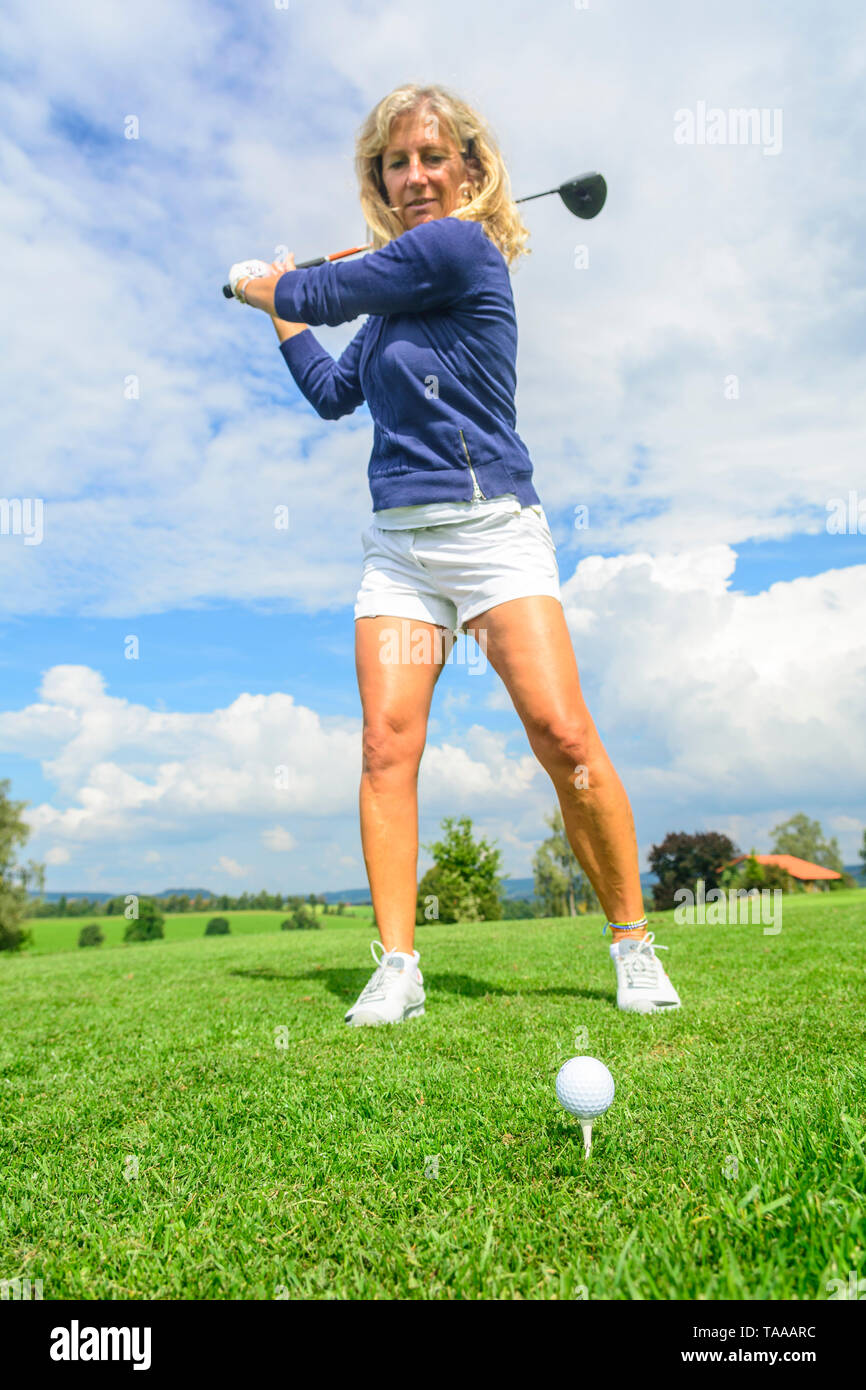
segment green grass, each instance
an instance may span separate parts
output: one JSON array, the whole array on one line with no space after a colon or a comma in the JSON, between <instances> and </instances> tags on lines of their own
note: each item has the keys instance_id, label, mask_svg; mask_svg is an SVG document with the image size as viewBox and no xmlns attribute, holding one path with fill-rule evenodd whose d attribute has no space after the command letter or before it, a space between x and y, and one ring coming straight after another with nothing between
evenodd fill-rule
<instances>
[{"instance_id":1,"label":"green grass","mask_svg":"<svg viewBox=\"0 0 866 1390\"><path fill-rule=\"evenodd\" d=\"M77 918L29 918L25 925L32 934L31 954L47 954L78 949L78 938L82 926L96 921L101 927L105 938L104 948L123 945L123 936L128 923L124 917L103 915ZM242 911L214 909L202 912L166 915L164 928L166 941L184 941L202 937L207 922L217 915L229 921L231 935L248 935L280 931L282 921L288 916L287 911L256 910ZM372 920L372 908L356 907L346 910L345 920L351 924L352 918L359 925ZM323 928L339 918L322 916Z\"/></svg>"},{"instance_id":2,"label":"green grass","mask_svg":"<svg viewBox=\"0 0 866 1390\"><path fill-rule=\"evenodd\" d=\"M426 926L418 931L428 994L427 1018L389 1029L348 1029L341 1015L373 968L360 927L331 917L321 933L270 933L2 958L0 1276L42 1278L45 1299L237 1298L524 1298L687 1299L823 1299L828 1279L864 1271L864 925L866 893L787 899L782 933L764 937L759 926L677 926L666 913L653 922L686 1005L678 1015L642 1018L617 1012L601 919ZM552 1086L559 1063L578 1049L603 1058L617 1079L615 1104L596 1127L592 1159L584 1162L577 1125L558 1108ZM438 1178L425 1174L429 1155L438 1155Z\"/></svg>"}]
</instances>

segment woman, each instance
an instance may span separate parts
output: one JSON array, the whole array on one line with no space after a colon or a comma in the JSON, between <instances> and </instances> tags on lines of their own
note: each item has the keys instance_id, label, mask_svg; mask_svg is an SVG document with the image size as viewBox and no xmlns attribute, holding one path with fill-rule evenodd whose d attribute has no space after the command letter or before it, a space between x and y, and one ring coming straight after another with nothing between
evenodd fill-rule
<instances>
[{"instance_id":1,"label":"woman","mask_svg":"<svg viewBox=\"0 0 866 1390\"><path fill-rule=\"evenodd\" d=\"M561 602L554 542L532 481L532 463L515 427L516 322L508 268L524 252L528 233L511 198L507 172L495 140L478 114L444 88L409 85L395 90L374 108L359 133L355 157L363 209L375 249L361 260L295 271L293 260L239 263L229 275L236 296L273 317L283 356L300 390L324 418L337 419L367 400L375 426L369 472L374 522L364 534L364 572L355 608L356 663L363 714L363 770L359 796L362 842L381 945L375 973L345 1018L352 1025L395 1023L424 1013L425 995L414 944L418 843L417 781L434 687L459 630L473 633L509 692L536 756L553 781L571 847L595 889L612 930L618 1007L641 1012L680 1007L680 1000L656 955L644 914L635 835L629 802L585 705ZM336 362L308 328L350 321L363 313L369 317ZM393 660L395 626L409 636L398 648L411 659Z\"/></svg>"}]
</instances>

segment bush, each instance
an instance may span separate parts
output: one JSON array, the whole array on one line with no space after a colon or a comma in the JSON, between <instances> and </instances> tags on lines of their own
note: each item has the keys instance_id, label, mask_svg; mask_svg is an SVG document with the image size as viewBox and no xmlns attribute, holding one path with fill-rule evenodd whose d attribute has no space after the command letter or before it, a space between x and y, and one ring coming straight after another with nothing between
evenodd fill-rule
<instances>
[{"instance_id":1,"label":"bush","mask_svg":"<svg viewBox=\"0 0 866 1390\"><path fill-rule=\"evenodd\" d=\"M826 888L830 891L842 891L846 889L859 887L859 885L856 879L851 875L844 873L841 879L826 881Z\"/></svg>"},{"instance_id":2,"label":"bush","mask_svg":"<svg viewBox=\"0 0 866 1390\"><path fill-rule=\"evenodd\" d=\"M5 922L0 919L0 951L18 951L31 943L32 932L15 924Z\"/></svg>"},{"instance_id":3,"label":"bush","mask_svg":"<svg viewBox=\"0 0 866 1390\"><path fill-rule=\"evenodd\" d=\"M130 920L124 934L124 941L132 942L139 941L147 941L164 937L164 917L158 906L152 900L140 899L138 905L138 918Z\"/></svg>"},{"instance_id":4,"label":"bush","mask_svg":"<svg viewBox=\"0 0 866 1390\"><path fill-rule=\"evenodd\" d=\"M281 930L321 930L321 924L312 908L305 903L301 903L295 908L290 917L286 918L281 924Z\"/></svg>"},{"instance_id":5,"label":"bush","mask_svg":"<svg viewBox=\"0 0 866 1390\"><path fill-rule=\"evenodd\" d=\"M205 935L222 935L231 933L228 919L218 916L209 920L205 928Z\"/></svg>"},{"instance_id":6,"label":"bush","mask_svg":"<svg viewBox=\"0 0 866 1390\"><path fill-rule=\"evenodd\" d=\"M774 864L759 864L754 851L740 864L726 868L719 877L719 883L724 889L737 891L768 890L772 891L779 890L785 893L801 891L802 885L785 871L782 866Z\"/></svg>"},{"instance_id":7,"label":"bush","mask_svg":"<svg viewBox=\"0 0 866 1390\"><path fill-rule=\"evenodd\" d=\"M80 931L78 941L79 947L100 946L104 941L104 935L99 924L94 922L83 926Z\"/></svg>"},{"instance_id":8,"label":"bush","mask_svg":"<svg viewBox=\"0 0 866 1390\"><path fill-rule=\"evenodd\" d=\"M426 872L419 883L416 904L416 925L424 925L433 922L451 923L462 922L478 922L484 920L498 920L502 911L496 899L490 894L482 896L474 891L464 878L452 868L436 863Z\"/></svg>"}]
</instances>

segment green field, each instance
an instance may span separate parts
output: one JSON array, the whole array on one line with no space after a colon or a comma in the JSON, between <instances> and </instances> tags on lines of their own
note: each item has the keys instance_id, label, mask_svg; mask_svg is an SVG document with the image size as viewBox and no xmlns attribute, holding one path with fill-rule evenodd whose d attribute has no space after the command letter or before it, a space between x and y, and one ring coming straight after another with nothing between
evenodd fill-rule
<instances>
[{"instance_id":1,"label":"green field","mask_svg":"<svg viewBox=\"0 0 866 1390\"><path fill-rule=\"evenodd\" d=\"M44 1299L236 1298L825 1299L828 1279L864 1273L866 1154L864 971L866 892L788 898L781 934L764 937L760 926L680 926L661 913L652 923L686 1007L677 1015L638 1017L617 1012L601 919L424 926L418 933L428 997L427 1017L392 1029L347 1029L341 1015L373 968L361 924L327 918L322 932L260 931L241 937L203 938L0 958L3 1013L0 1275L42 1278ZM604 1059L617 1078L616 1102L596 1127L592 1159L584 1162L577 1125L557 1107L552 1084L560 1062L579 1049Z\"/></svg>"},{"instance_id":2,"label":"green field","mask_svg":"<svg viewBox=\"0 0 866 1390\"><path fill-rule=\"evenodd\" d=\"M31 954L47 954L69 950L77 950L79 933L83 925L96 922L101 926L105 939L103 948L124 945L123 936L128 923L123 917L114 915L65 918L28 919L25 925L32 934ZM214 916L224 917L230 924L230 934L243 935L279 932L288 911L255 910L243 911L213 909L203 912L166 915L164 928L166 941L184 941L203 936L206 924ZM345 920L359 925L372 920L372 907L347 908L344 914ZM340 919L332 916L322 916L323 928Z\"/></svg>"}]
</instances>

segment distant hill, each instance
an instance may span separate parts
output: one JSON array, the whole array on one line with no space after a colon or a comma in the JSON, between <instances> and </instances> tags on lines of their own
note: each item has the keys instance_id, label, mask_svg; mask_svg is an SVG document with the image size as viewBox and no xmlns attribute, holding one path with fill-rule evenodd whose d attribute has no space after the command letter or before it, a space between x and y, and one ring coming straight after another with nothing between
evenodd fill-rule
<instances>
[{"instance_id":1,"label":"distant hill","mask_svg":"<svg viewBox=\"0 0 866 1390\"><path fill-rule=\"evenodd\" d=\"M40 897L44 901L53 903L64 897L69 901L77 899L86 899L97 902L105 902L117 897L124 896L131 890L125 889L106 892L94 890L70 890L47 892L40 895L31 894L31 897ZM210 890L198 888L171 888L156 894L138 894L139 897L152 897L157 899L173 895L185 895L194 898L200 894L206 898L215 896Z\"/></svg>"},{"instance_id":2,"label":"distant hill","mask_svg":"<svg viewBox=\"0 0 866 1390\"><path fill-rule=\"evenodd\" d=\"M169 888L152 896L159 898L170 896L186 896L193 898L200 896L207 898L219 896L208 889L200 888Z\"/></svg>"},{"instance_id":3,"label":"distant hill","mask_svg":"<svg viewBox=\"0 0 866 1390\"><path fill-rule=\"evenodd\" d=\"M48 902L57 902L61 897L65 897L68 901L75 899L85 899L98 902L105 902L119 895L115 892L101 892L93 890L74 891L70 890L61 892L45 892L41 894L30 894L31 898L36 898Z\"/></svg>"},{"instance_id":4,"label":"distant hill","mask_svg":"<svg viewBox=\"0 0 866 1390\"><path fill-rule=\"evenodd\" d=\"M123 895L120 890L113 892L90 890L76 891L68 890L64 892L47 892L41 896L45 901L55 903L63 896L68 900L85 898L98 902L104 902L114 897ZM354 905L371 902L369 886L335 891L322 892L322 896L328 904L335 904L341 901ZM503 896L508 899L522 898L532 901L534 894L534 880L530 877L508 879L502 882ZM169 888L155 894L138 895L159 898L184 895L193 898L200 895L204 898L219 897L210 890L202 888ZM862 863L845 865L845 872L851 875L860 884L866 886L866 874ZM653 872L644 872L639 878L644 889L651 887L658 879ZM297 894L306 898L309 892Z\"/></svg>"},{"instance_id":5,"label":"distant hill","mask_svg":"<svg viewBox=\"0 0 866 1390\"><path fill-rule=\"evenodd\" d=\"M532 901L534 894L534 879L530 877L506 879L501 883L503 895L506 899L524 899ZM370 903L370 888L356 888L334 892L326 892L321 894L329 904L343 901L351 904ZM657 881L656 875L650 871L640 875L642 887L648 887Z\"/></svg>"}]
</instances>

